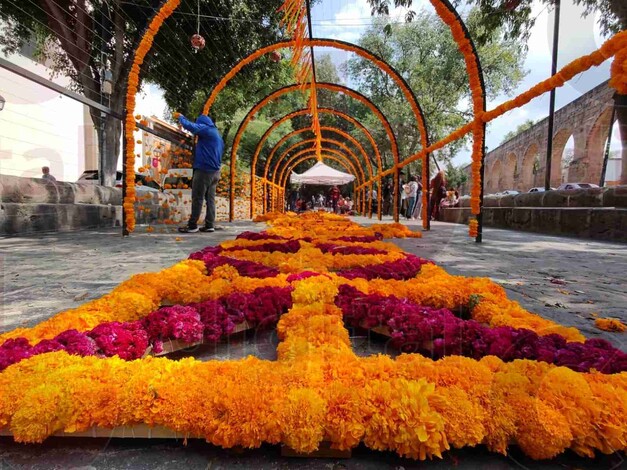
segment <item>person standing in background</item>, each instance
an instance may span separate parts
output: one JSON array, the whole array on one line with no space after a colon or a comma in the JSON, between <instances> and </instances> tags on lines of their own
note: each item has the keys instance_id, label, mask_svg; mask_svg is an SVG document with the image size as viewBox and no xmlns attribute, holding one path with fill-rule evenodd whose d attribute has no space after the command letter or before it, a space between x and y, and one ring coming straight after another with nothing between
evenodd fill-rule
<instances>
[{"instance_id":1,"label":"person standing in background","mask_svg":"<svg viewBox=\"0 0 627 470\"><path fill-rule=\"evenodd\" d=\"M417 177L417 186L418 184L417 190L416 199L413 212L411 217L416 220L421 219L422 205L422 195L423 187L421 181L421 177Z\"/></svg>"},{"instance_id":2,"label":"person standing in background","mask_svg":"<svg viewBox=\"0 0 627 470\"><path fill-rule=\"evenodd\" d=\"M50 170L48 166L44 166L43 168L42 166L42 177L40 177L48 182L54 183L56 182L56 178L52 175L50 174Z\"/></svg>"}]
</instances>

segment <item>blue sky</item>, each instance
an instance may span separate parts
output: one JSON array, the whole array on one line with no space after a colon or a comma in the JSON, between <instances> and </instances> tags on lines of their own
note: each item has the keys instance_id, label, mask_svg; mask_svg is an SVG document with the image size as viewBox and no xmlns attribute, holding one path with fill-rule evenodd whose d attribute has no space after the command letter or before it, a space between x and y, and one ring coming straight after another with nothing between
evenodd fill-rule
<instances>
[{"instance_id":1,"label":"blue sky","mask_svg":"<svg viewBox=\"0 0 627 470\"><path fill-rule=\"evenodd\" d=\"M313 8L312 15L315 36L339 39L355 43L371 21L370 10L367 0L324 0ZM596 23L597 18L593 15L583 18L583 9L575 5L570 0L563 0L560 24L559 67L582 55L592 52L600 46L604 40ZM529 50L525 64L525 69L530 71L515 92L519 94L550 75L554 15L536 1L533 11L537 18L529 42ZM487 147L492 149L498 147L503 135L529 119L538 120L547 116L550 96L546 94L523 107L512 111L490 124L488 130ZM580 75L556 92L556 105L558 109L572 101L609 78L610 61L601 66ZM470 151L463 151L453 160L457 164L462 164L470 161ZM425 9L432 12L433 8L427 0L414 1L414 9ZM332 54L334 61L338 64L347 59L350 55L342 52ZM488 108L492 108L510 98L504 95L488 102ZM391 17L402 21L404 11L400 9L391 12ZM615 148L621 148L615 131L613 142Z\"/></svg>"}]
</instances>

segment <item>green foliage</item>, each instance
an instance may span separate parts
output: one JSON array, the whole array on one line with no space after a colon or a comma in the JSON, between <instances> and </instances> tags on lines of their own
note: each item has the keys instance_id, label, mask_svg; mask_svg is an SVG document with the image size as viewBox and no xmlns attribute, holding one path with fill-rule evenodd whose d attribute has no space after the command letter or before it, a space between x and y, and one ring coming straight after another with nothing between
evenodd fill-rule
<instances>
[{"instance_id":1,"label":"green foliage","mask_svg":"<svg viewBox=\"0 0 627 470\"><path fill-rule=\"evenodd\" d=\"M26 1L0 2L0 20L4 24L0 34L0 47L5 52L17 52L22 45L35 39L43 58L47 59L54 74L71 77L73 88L94 100L100 101L101 69L111 69L113 76L113 92L109 99L110 107L119 113L123 110L127 77L133 52L159 2L144 0L129 2L118 0L30 0ZM165 21L142 67L141 79L160 86L170 109L193 115L198 113L212 88L237 62L256 49L284 38L279 26L280 16L277 11L283 0L232 0L228 1L200 0L200 8L214 17L230 18L226 20L206 18L201 19L200 32L206 39L206 47L196 54L190 46L190 37L197 32L197 0L184 0L172 16ZM278 83L289 82L286 63L273 63L269 58L262 58L244 69L215 105L214 115L228 133L237 110L248 107ZM122 123L109 118L112 131L108 133L108 147L111 151L106 157L105 173L115 173ZM96 125L100 124L100 112L91 112Z\"/></svg>"},{"instance_id":2,"label":"green foliage","mask_svg":"<svg viewBox=\"0 0 627 470\"><path fill-rule=\"evenodd\" d=\"M491 41L494 32L502 32L506 39L526 40L536 19L532 14L532 0L453 0L454 6L466 5L478 7L479 15L479 20L483 28L472 35L477 44L485 44ZM623 29L627 29L627 2L623 0L573 0L573 4L585 6L585 15L598 14L598 20L602 30L606 34L615 33ZM411 8L414 0L372 0L368 0L372 8L372 14L385 15L389 14L389 9L392 3L397 7L401 6ZM542 4L549 6L555 6L555 0L540 0ZM414 12L410 10L406 17L411 21Z\"/></svg>"},{"instance_id":3,"label":"green foliage","mask_svg":"<svg viewBox=\"0 0 627 470\"><path fill-rule=\"evenodd\" d=\"M527 120L516 128L516 129L509 132L504 135L501 144L502 144L512 139L518 135L534 126L536 123L532 120Z\"/></svg>"},{"instance_id":4,"label":"green foliage","mask_svg":"<svg viewBox=\"0 0 627 470\"><path fill-rule=\"evenodd\" d=\"M445 171L447 186L450 188L459 188L465 184L468 180L468 176L464 170L462 166L455 166L448 162Z\"/></svg>"},{"instance_id":5,"label":"green foliage","mask_svg":"<svg viewBox=\"0 0 627 470\"><path fill-rule=\"evenodd\" d=\"M424 113L432 142L444 137L467 121L472 115L469 86L463 58L459 52L447 26L432 14L421 11L415 14L412 22L405 24L392 24L385 18L377 19L361 38L359 44L386 60L405 78L416 95ZM389 119L399 139L399 150L403 156L412 155L420 149L420 138L411 109L405 97L389 76L377 68L375 64L360 58L354 58L347 62L347 73L363 93L371 97ZM478 49L484 64L487 96L492 97L502 93L511 93L525 75L522 69L525 54L518 42L504 40L495 34L492 41ZM439 160L449 160L466 143L463 139L448 146L446 152L438 156ZM471 29L479 29L477 12L473 10L466 20Z\"/></svg>"}]
</instances>

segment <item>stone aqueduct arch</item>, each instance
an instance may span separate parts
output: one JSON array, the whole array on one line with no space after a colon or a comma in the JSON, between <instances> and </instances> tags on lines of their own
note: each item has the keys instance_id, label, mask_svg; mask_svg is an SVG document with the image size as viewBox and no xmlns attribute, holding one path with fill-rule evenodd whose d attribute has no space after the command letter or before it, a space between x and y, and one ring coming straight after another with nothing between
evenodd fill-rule
<instances>
[{"instance_id":1,"label":"stone aqueduct arch","mask_svg":"<svg viewBox=\"0 0 627 470\"><path fill-rule=\"evenodd\" d=\"M562 155L569 138L573 136L575 151L573 161L569 167L568 176L569 181L583 181L598 184L600 179L606 139L611 125L610 121L614 102L613 98L614 90L605 82L557 111L555 115L551 176L551 186L556 187L562 183ZM548 128L548 119L544 119L532 127L488 153L486 157L486 194L512 189L524 192L535 186L544 186L546 163L546 152ZM539 157L539 168L534 176L533 167L535 154ZM470 177L470 167L465 170ZM623 169L627 166L623 158ZM624 169L623 182L626 177Z\"/></svg>"}]
</instances>

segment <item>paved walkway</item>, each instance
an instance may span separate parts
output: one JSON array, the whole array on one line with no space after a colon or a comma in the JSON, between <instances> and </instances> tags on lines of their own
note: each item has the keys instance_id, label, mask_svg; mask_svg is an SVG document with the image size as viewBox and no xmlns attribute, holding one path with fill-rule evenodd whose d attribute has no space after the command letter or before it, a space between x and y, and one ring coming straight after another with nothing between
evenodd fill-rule
<instances>
[{"instance_id":1,"label":"paved walkway","mask_svg":"<svg viewBox=\"0 0 627 470\"><path fill-rule=\"evenodd\" d=\"M627 246L491 229L485 231L483 244L477 244L467 237L465 226L437 223L422 239L396 240L403 249L435 261L453 274L490 277L504 286L511 297L517 299L528 309L566 325L576 326L588 336L605 337L624 350L624 334L599 332L594 326L594 315L618 317L627 322L627 286L625 271L627 264ZM32 325L56 313L102 295L135 273L159 270L187 257L190 252L233 237L242 230L262 230L266 225L241 222L227 225L213 234L178 235L167 228L148 235L142 227L132 237L123 239L118 230L101 230L40 236L0 239L3 300L0 312L0 332L24 325ZM591 461L568 454L548 463L537 463L524 458L516 450L508 457L489 454L482 448L450 452L440 461L421 463L400 459L390 454L357 449L349 461L303 459L289 460L280 458L277 446L238 454L214 448L202 442L192 442L186 447L175 441L65 439L55 438L40 446L23 446L1 437L0 442L0 468L33 469L229 469L234 467L256 469L292 468L309 469L373 469L448 468L497 470L527 468L557 469L570 468L588 469L621 468L620 456L610 456ZM275 356L276 338L271 332L253 338L240 338L227 345L193 351L201 359L242 357L251 353L271 360ZM356 333L352 341L357 352L365 355L384 350ZM357 217L358 223L371 224L377 221Z\"/></svg>"}]
</instances>

